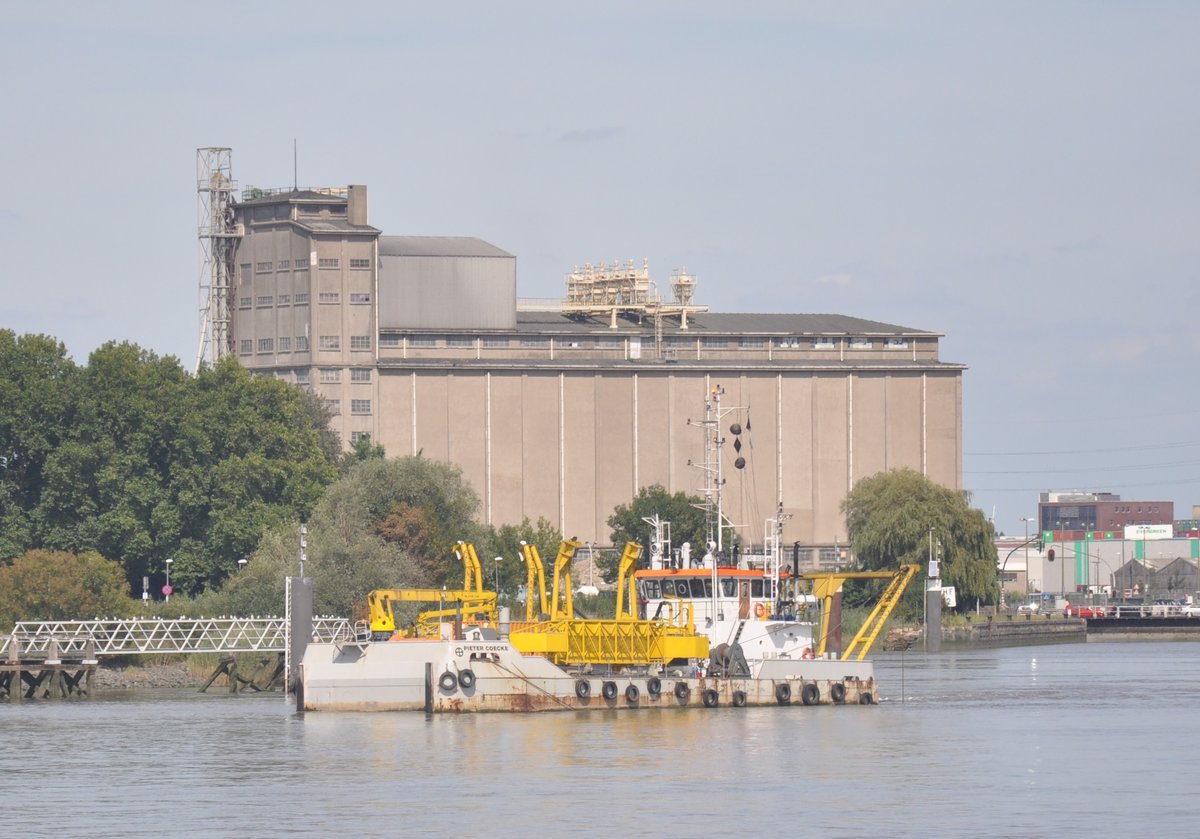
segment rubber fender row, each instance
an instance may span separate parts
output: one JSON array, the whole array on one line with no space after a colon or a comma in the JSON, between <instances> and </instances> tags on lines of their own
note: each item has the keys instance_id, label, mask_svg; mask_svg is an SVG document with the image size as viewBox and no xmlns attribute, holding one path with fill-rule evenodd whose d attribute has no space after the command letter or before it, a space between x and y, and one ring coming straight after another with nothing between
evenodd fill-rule
<instances>
[{"instance_id":1,"label":"rubber fender row","mask_svg":"<svg viewBox=\"0 0 1200 839\"><path fill-rule=\"evenodd\" d=\"M816 683L805 683L801 688L800 698L803 705L810 706L820 704L820 691ZM775 686L775 697L778 704L785 705L790 703L792 695L791 686L785 681ZM840 682L835 682L830 686L829 697L834 704L844 704L846 691L845 685ZM873 704L874 700L871 692L862 692L859 696L859 703L865 705Z\"/></svg>"},{"instance_id":2,"label":"rubber fender row","mask_svg":"<svg viewBox=\"0 0 1200 839\"><path fill-rule=\"evenodd\" d=\"M453 673L448 671L444 672L439 678L438 684L443 691L450 692L460 687L464 690L468 690L476 684L476 677L472 670L468 669L463 669L458 672L457 676Z\"/></svg>"}]
</instances>

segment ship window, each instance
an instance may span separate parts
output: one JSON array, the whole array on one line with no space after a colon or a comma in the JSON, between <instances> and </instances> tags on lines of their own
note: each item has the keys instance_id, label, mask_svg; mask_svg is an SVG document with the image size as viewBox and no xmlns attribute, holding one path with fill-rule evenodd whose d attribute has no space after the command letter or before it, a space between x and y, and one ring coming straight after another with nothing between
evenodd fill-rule
<instances>
[{"instance_id":1,"label":"ship window","mask_svg":"<svg viewBox=\"0 0 1200 839\"><path fill-rule=\"evenodd\" d=\"M644 580L641 584L643 597L646 599L660 599L661 595L659 584L657 580Z\"/></svg>"},{"instance_id":2,"label":"ship window","mask_svg":"<svg viewBox=\"0 0 1200 839\"><path fill-rule=\"evenodd\" d=\"M759 579L751 580L751 597L760 598L764 596L763 591L763 580Z\"/></svg>"},{"instance_id":3,"label":"ship window","mask_svg":"<svg viewBox=\"0 0 1200 839\"><path fill-rule=\"evenodd\" d=\"M711 596L711 592L707 593L705 591L705 580L696 578L691 579L691 596L697 598L703 598L707 596Z\"/></svg>"},{"instance_id":4,"label":"ship window","mask_svg":"<svg viewBox=\"0 0 1200 839\"><path fill-rule=\"evenodd\" d=\"M727 597L732 597L736 596L736 582L734 579L726 578L721 580L721 586L722 596Z\"/></svg>"}]
</instances>

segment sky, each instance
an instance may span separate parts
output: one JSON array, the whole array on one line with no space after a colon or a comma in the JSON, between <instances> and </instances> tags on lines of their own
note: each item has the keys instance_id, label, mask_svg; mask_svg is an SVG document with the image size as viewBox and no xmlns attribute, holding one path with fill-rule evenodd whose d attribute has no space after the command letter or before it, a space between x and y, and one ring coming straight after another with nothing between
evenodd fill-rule
<instances>
[{"instance_id":1,"label":"sky","mask_svg":"<svg viewBox=\"0 0 1200 839\"><path fill-rule=\"evenodd\" d=\"M942 333L941 359L964 364L963 484L1001 532L1021 533L1043 490L1112 491L1127 499L1173 501L1178 519L1200 503L1200 337L1193 325L1200 310L1200 116L1195 93L1200 77L1200 5L1186 2L846 2L314 3L22 3L0 0L3 190L0 194L0 328L56 336L79 364L106 341L129 341L193 368L199 340L198 147L229 146L239 187L328 186L368 184L370 222L389 235L475 235L516 255L521 297L562 297L565 275L576 264L647 259L662 288L674 269L697 276L697 300L715 311L837 313Z\"/></svg>"}]
</instances>

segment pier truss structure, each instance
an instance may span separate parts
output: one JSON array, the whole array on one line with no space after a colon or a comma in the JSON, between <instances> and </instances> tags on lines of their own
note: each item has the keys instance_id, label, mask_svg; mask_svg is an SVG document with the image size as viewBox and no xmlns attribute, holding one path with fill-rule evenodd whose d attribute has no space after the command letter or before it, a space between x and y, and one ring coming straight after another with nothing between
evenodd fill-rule
<instances>
[{"instance_id":1,"label":"pier truss structure","mask_svg":"<svg viewBox=\"0 0 1200 839\"><path fill-rule=\"evenodd\" d=\"M86 658L138 654L232 653L247 652L285 652L288 639L288 619L284 617L220 617L212 618L148 619L105 619L78 621L17 622L12 633L0 638L0 658L75 657L87 654ZM314 617L312 621L313 640L330 641L351 635L350 622L343 617Z\"/></svg>"}]
</instances>

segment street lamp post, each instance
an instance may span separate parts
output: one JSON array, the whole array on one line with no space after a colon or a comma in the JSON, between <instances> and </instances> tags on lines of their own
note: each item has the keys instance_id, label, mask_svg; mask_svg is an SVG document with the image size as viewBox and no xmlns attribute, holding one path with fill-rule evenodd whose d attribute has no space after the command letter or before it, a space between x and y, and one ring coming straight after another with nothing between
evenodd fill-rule
<instances>
[{"instance_id":1,"label":"street lamp post","mask_svg":"<svg viewBox=\"0 0 1200 839\"><path fill-rule=\"evenodd\" d=\"M1035 519L1029 517L1022 517L1021 519L1025 524L1025 572L1026 578L1025 593L1028 598L1029 590L1029 556L1028 547L1030 542L1029 535L1029 523Z\"/></svg>"},{"instance_id":2,"label":"street lamp post","mask_svg":"<svg viewBox=\"0 0 1200 839\"><path fill-rule=\"evenodd\" d=\"M164 598L165 598L164 602L169 602L170 596L173 590L170 584L170 567L174 562L173 558L167 558L165 561L165 573Z\"/></svg>"},{"instance_id":3,"label":"street lamp post","mask_svg":"<svg viewBox=\"0 0 1200 839\"><path fill-rule=\"evenodd\" d=\"M500 566L503 560L503 556L497 556L494 558L495 566L495 586L497 597L499 597L500 589Z\"/></svg>"}]
</instances>

